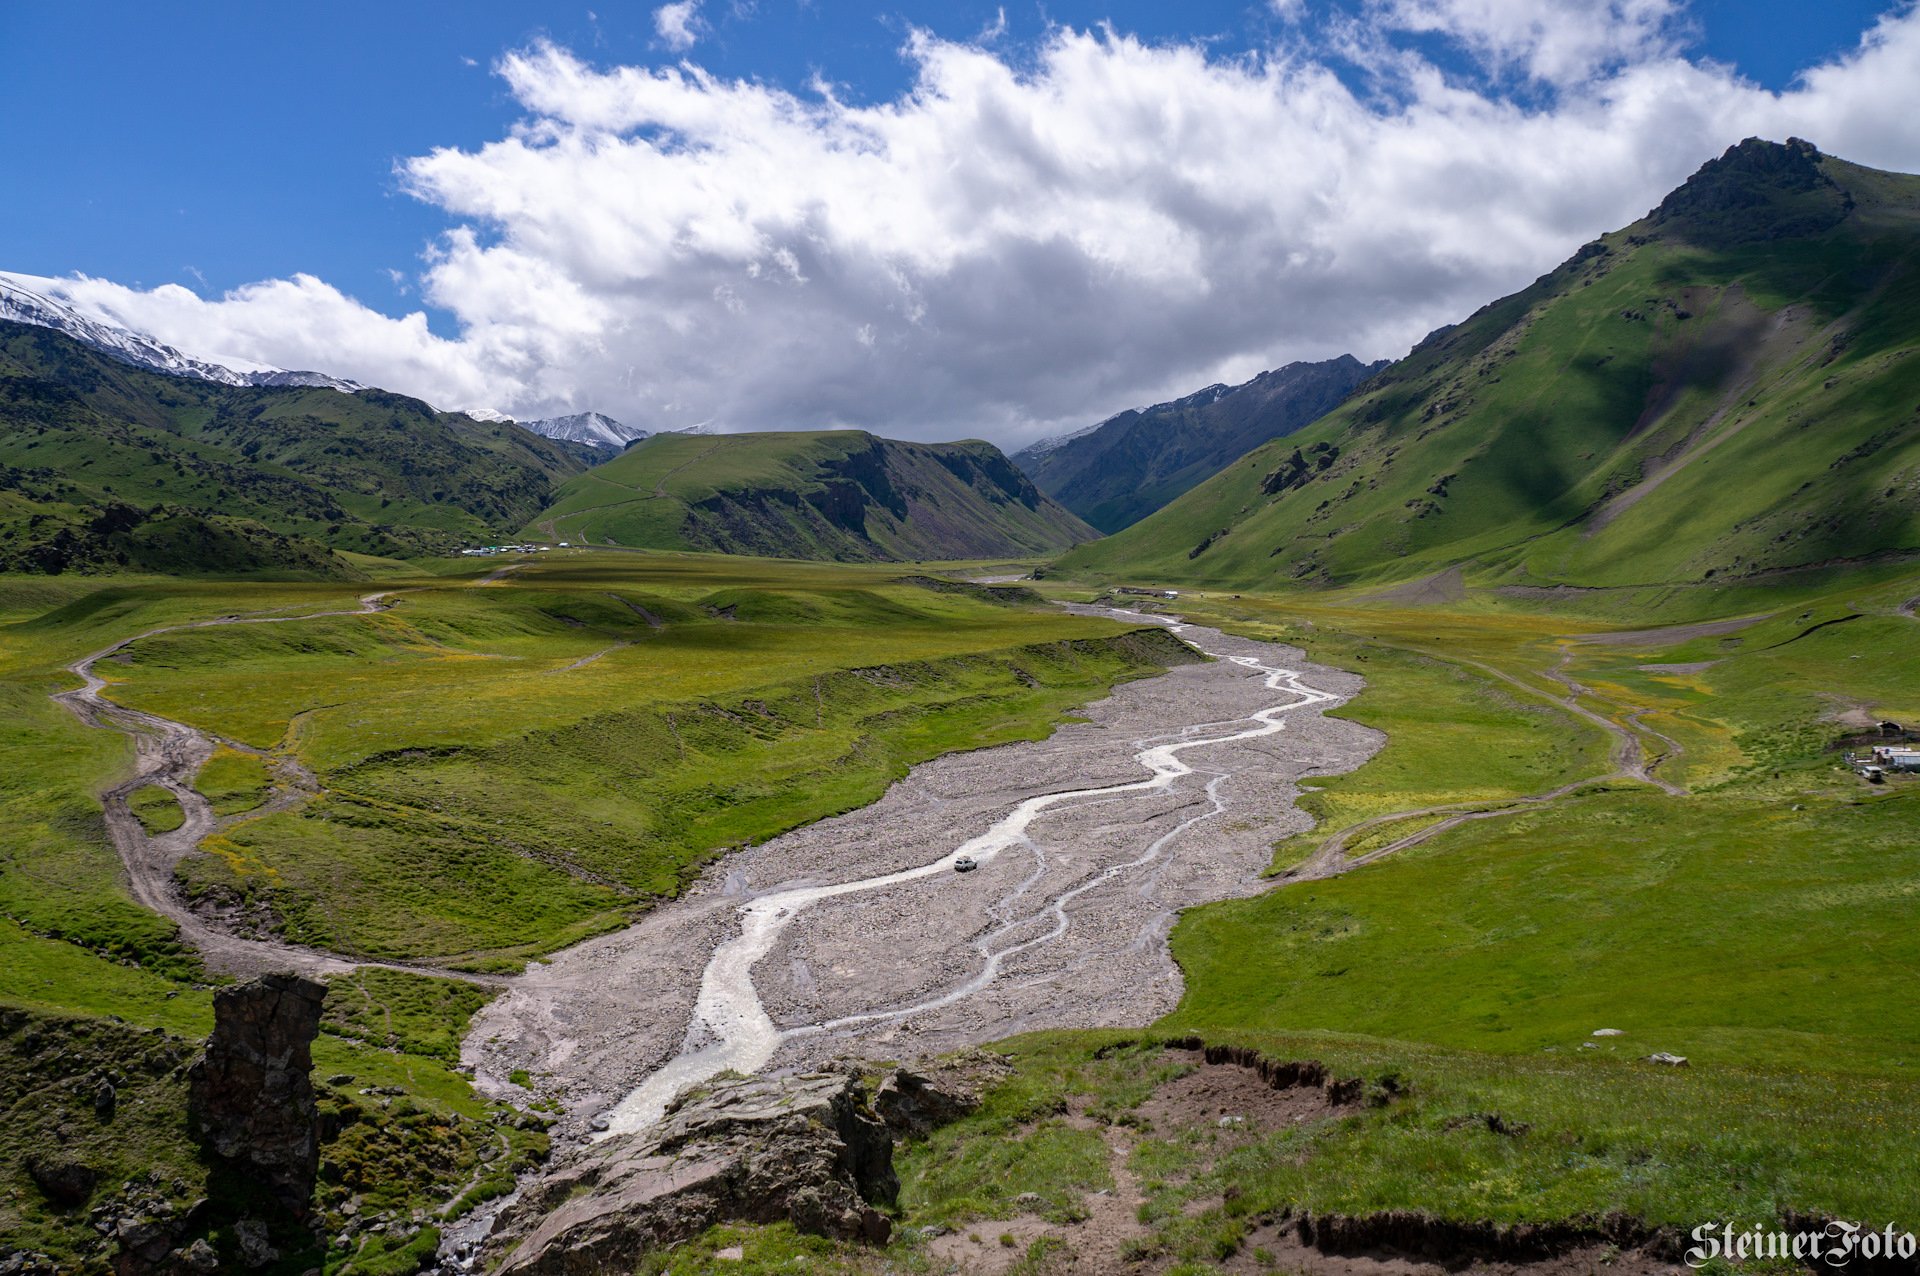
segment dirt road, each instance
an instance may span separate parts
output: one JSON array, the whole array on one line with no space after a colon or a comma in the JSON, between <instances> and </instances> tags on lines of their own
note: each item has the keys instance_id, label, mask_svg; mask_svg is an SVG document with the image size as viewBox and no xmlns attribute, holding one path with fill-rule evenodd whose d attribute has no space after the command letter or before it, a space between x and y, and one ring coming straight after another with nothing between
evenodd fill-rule
<instances>
[{"instance_id":1,"label":"dirt road","mask_svg":"<svg viewBox=\"0 0 1920 1276\"><path fill-rule=\"evenodd\" d=\"M1179 908L1260 891L1274 840L1309 823L1293 806L1298 777L1351 770L1381 745L1377 732L1323 715L1358 689L1358 677L1305 664L1297 650L1177 625L1180 637L1220 658L1123 686L1047 739L945 757L916 768L875 804L732 855L687 894L622 932L577 946L528 971L477 1018L464 1055L487 1091L511 1094L510 1072L524 1067L561 1099L571 1120L620 1130L644 1125L676 1090L730 1066L745 1071L802 1064L845 1053L904 1058L1035 1029L1144 1023L1173 1008L1182 986L1165 941ZM979 864L965 875L953 869L962 854Z\"/></svg>"},{"instance_id":2,"label":"dirt road","mask_svg":"<svg viewBox=\"0 0 1920 1276\"><path fill-rule=\"evenodd\" d=\"M212 970L239 975L290 970L314 976L337 974L368 966L411 970L489 983L498 981L422 966L357 960L296 945L241 937L195 912L178 892L173 870L208 836L234 823L294 806L315 793L313 777L291 760L268 758L276 773L275 793L266 807L240 816L218 817L192 783L200 768L221 743L254 754L248 746L218 739L189 725L113 703L102 694L108 683L94 672L96 664L145 639L176 631L234 625L273 624L374 613L389 606L390 591L364 595L357 608L286 615L233 616L154 628L121 640L68 666L83 682L83 687L53 696L89 726L121 732L134 741L135 757L132 774L101 796L108 831L126 871L131 895L137 902L174 922ZM131 795L150 784L167 790L180 804L185 821L172 832L151 836L129 808Z\"/></svg>"},{"instance_id":3,"label":"dirt road","mask_svg":"<svg viewBox=\"0 0 1920 1276\"><path fill-rule=\"evenodd\" d=\"M1552 804L1587 786L1627 779L1656 786L1671 796L1687 796L1688 790L1653 773L1659 762L1685 753L1681 743L1640 720L1649 710L1637 709L1628 715L1626 727L1577 703L1589 690L1564 674L1572 653L1564 653L1555 667L1544 674L1567 689L1564 696L1555 695L1490 665L1456 656L1444 659L1475 668L1600 728L1612 738L1609 759L1613 770L1607 774L1580 778L1545 792L1494 803L1448 803L1388 812L1347 826L1321 843L1309 858L1283 875L1286 881L1320 880L1338 875L1418 845L1466 823L1502 817ZM1401 838L1357 856L1347 855L1346 848L1360 834L1390 824L1434 817L1442 817ZM1661 757L1648 760L1639 731L1656 738L1668 747Z\"/></svg>"}]
</instances>

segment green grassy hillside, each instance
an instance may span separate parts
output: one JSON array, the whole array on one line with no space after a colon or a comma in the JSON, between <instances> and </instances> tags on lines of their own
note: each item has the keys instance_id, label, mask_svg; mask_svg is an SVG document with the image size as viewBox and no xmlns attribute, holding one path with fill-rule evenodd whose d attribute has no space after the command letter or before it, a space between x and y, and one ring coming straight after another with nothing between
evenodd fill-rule
<instances>
[{"instance_id":1,"label":"green grassy hillside","mask_svg":"<svg viewBox=\"0 0 1920 1276\"><path fill-rule=\"evenodd\" d=\"M231 387L135 370L45 328L0 322L0 570L49 572L113 570L240 573L257 570L352 574L329 550L391 556L434 551L511 532L542 507L554 485L584 468L572 450L509 425L485 424L383 391L344 393L328 389Z\"/></svg>"},{"instance_id":2,"label":"green grassy hillside","mask_svg":"<svg viewBox=\"0 0 1920 1276\"><path fill-rule=\"evenodd\" d=\"M1346 404L1301 433L1254 451L1148 520L1065 557L1062 573L1263 587L1403 580L1461 567L1482 582L1516 587L1665 585L1750 581L1824 565L1900 560L1920 554L1920 268L1920 178L1876 172L1820 155L1809 146L1747 142L1707 165L1645 220L1595 241L1530 287L1431 337Z\"/></svg>"},{"instance_id":3,"label":"green grassy hillside","mask_svg":"<svg viewBox=\"0 0 1920 1276\"><path fill-rule=\"evenodd\" d=\"M1036 489L998 450L983 442L924 444L882 439L858 430L710 436L655 435L559 489L553 505L531 523L532 533L549 539L661 549L691 549L817 560L888 561L1022 557L1053 553L1097 535L1092 529Z\"/></svg>"}]
</instances>

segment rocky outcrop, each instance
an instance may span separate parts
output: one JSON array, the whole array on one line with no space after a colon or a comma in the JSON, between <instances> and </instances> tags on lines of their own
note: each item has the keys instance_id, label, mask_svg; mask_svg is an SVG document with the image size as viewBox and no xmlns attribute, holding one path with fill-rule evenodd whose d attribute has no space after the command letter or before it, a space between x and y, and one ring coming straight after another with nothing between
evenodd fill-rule
<instances>
[{"instance_id":1,"label":"rocky outcrop","mask_svg":"<svg viewBox=\"0 0 1920 1276\"><path fill-rule=\"evenodd\" d=\"M873 1103L875 1113L895 1135L902 1137L925 1137L930 1131L978 1110L983 1088L1011 1074L1012 1068L1004 1057L983 1051L971 1051L914 1068L898 1067L879 1084Z\"/></svg>"},{"instance_id":2,"label":"rocky outcrop","mask_svg":"<svg viewBox=\"0 0 1920 1276\"><path fill-rule=\"evenodd\" d=\"M891 1202L898 1190L887 1128L871 1113L858 1080L843 1074L807 1074L782 1078L736 1078L717 1081L680 1099L657 1126L579 1149L526 1188L501 1218L491 1249L506 1256L495 1276L562 1276L630 1269L642 1255L697 1235L718 1221L789 1222L803 1232L884 1244L892 1224L873 1207Z\"/></svg>"},{"instance_id":3,"label":"rocky outcrop","mask_svg":"<svg viewBox=\"0 0 1920 1276\"><path fill-rule=\"evenodd\" d=\"M189 1126L206 1149L227 1166L260 1182L276 1202L298 1217L306 1214L318 1168L319 1140L318 1114L311 1079L311 1046L318 1032L326 986L292 974L273 974L215 993L215 1025L204 1052L189 1070Z\"/></svg>"},{"instance_id":4,"label":"rocky outcrop","mask_svg":"<svg viewBox=\"0 0 1920 1276\"><path fill-rule=\"evenodd\" d=\"M85 1204L92 1194L98 1179L95 1171L81 1162L69 1158L34 1156L25 1161L29 1176L49 1202L59 1208L70 1208Z\"/></svg>"}]
</instances>

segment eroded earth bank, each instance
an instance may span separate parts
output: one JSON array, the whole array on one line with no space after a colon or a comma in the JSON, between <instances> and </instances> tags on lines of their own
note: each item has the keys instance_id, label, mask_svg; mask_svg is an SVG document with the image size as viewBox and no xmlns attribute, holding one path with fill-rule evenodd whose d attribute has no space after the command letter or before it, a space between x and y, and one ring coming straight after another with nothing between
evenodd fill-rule
<instances>
[{"instance_id":1,"label":"eroded earth bank","mask_svg":"<svg viewBox=\"0 0 1920 1276\"><path fill-rule=\"evenodd\" d=\"M566 1109L565 1132L637 1130L655 1120L675 1091L729 1068L745 1072L799 1067L841 1055L908 1060L1033 1029L1144 1024L1174 1008L1182 987L1166 941L1178 909L1260 891L1273 842L1311 823L1294 805L1300 777L1347 772L1384 743L1378 732L1326 716L1361 688L1359 677L1306 662L1299 650L1174 623L1176 636L1208 657L1120 688L1044 740L949 756L917 767L873 805L784 835L718 862L694 889L625 930L566 950L520 977L477 1018L463 1054L485 1092L510 1096L518 1070ZM953 870L962 853L979 863L970 873ZM1137 612L1099 612L1138 623Z\"/></svg>"}]
</instances>

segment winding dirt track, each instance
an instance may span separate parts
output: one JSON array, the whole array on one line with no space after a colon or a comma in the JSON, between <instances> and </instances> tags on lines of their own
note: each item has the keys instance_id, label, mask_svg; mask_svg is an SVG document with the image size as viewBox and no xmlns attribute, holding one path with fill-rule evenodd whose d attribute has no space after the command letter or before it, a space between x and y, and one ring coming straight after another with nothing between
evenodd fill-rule
<instances>
[{"instance_id":1,"label":"winding dirt track","mask_svg":"<svg viewBox=\"0 0 1920 1276\"><path fill-rule=\"evenodd\" d=\"M1549 805L1589 785L1628 779L1653 785L1673 796L1687 796L1688 790L1652 773L1659 762L1685 753L1682 744L1639 720L1647 710L1635 710L1627 720L1635 728L1657 738L1669 747L1663 756L1649 761L1637 732L1580 705L1577 698L1589 691L1563 673L1572 656L1564 652L1558 664L1545 675L1565 687L1568 695L1556 696L1490 665L1457 656L1445 657L1449 662L1470 666L1560 708L1602 729L1613 739L1609 759L1615 770L1607 774L1580 778L1548 791L1496 803L1447 803L1384 813L1352 824L1322 842L1308 859L1283 875L1283 881L1324 880L1421 844L1445 832L1470 822L1498 818ZM1349 856L1344 849L1358 836L1380 826L1434 816L1444 817L1412 833L1358 856Z\"/></svg>"},{"instance_id":2,"label":"winding dirt track","mask_svg":"<svg viewBox=\"0 0 1920 1276\"><path fill-rule=\"evenodd\" d=\"M52 696L89 726L125 733L135 745L133 774L101 796L108 831L126 871L131 895L138 903L172 921L212 969L238 975L290 970L317 977L371 967L407 970L491 984L497 980L422 965L358 960L293 944L247 938L232 933L195 912L180 895L173 875L178 863L208 836L232 824L295 806L317 792L311 775L291 760L270 758L278 783L266 807L222 819L193 785L199 769L221 744L261 756L257 750L201 732L189 725L114 703L102 694L108 684L94 672L95 665L140 641L170 632L235 625L271 624L370 614L387 608L391 590L364 595L357 608L287 615L243 615L153 628L123 639L68 666L84 686ZM182 825L171 832L150 836L128 805L132 794L152 784L173 794L185 815Z\"/></svg>"}]
</instances>

